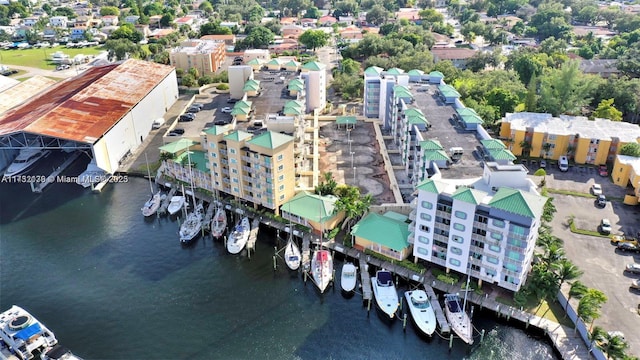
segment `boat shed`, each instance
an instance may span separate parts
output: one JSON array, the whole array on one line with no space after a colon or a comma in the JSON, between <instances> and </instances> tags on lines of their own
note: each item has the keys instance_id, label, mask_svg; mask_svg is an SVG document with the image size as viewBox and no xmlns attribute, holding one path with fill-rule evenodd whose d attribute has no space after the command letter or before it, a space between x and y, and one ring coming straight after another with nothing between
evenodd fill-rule
<instances>
[{"instance_id":1,"label":"boat shed","mask_svg":"<svg viewBox=\"0 0 640 360\"><path fill-rule=\"evenodd\" d=\"M175 69L165 65L132 59L123 62L93 67L72 78L56 83L0 115L0 158L0 170L5 168L12 162L17 150L26 148L78 150L86 150L99 168L110 174L116 173L122 160L137 149L152 130L152 124L155 119L162 117L178 98L178 90Z\"/></svg>"}]
</instances>

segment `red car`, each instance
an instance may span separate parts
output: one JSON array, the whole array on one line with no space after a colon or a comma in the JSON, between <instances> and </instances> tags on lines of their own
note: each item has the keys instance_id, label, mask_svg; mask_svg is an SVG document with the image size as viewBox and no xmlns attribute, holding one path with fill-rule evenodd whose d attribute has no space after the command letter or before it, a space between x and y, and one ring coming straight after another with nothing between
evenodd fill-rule
<instances>
[{"instance_id":1,"label":"red car","mask_svg":"<svg viewBox=\"0 0 640 360\"><path fill-rule=\"evenodd\" d=\"M606 166L607 165L600 165L598 169L598 171L599 175L604 177L608 176L608 170Z\"/></svg>"}]
</instances>

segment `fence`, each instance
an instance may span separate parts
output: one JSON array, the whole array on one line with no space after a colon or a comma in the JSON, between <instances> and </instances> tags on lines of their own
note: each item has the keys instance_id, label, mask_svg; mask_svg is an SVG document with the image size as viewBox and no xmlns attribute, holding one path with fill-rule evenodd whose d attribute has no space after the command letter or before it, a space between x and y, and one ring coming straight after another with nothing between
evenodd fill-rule
<instances>
[{"instance_id":1,"label":"fence","mask_svg":"<svg viewBox=\"0 0 640 360\"><path fill-rule=\"evenodd\" d=\"M578 332L585 343L590 349L590 351L594 358L598 360L606 360L607 358L601 350L592 344L589 338L589 331L587 325L579 318L575 309L571 305L567 306L568 299L564 295L561 291L558 291L557 298L563 308L566 308L567 315L572 321L575 325L575 330Z\"/></svg>"}]
</instances>

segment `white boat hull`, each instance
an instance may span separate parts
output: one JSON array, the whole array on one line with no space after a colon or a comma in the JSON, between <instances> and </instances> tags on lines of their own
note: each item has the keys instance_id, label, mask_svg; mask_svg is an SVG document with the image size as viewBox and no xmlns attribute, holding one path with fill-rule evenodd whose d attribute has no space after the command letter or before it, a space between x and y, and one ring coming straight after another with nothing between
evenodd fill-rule
<instances>
[{"instance_id":1,"label":"white boat hull","mask_svg":"<svg viewBox=\"0 0 640 360\"><path fill-rule=\"evenodd\" d=\"M399 305L399 298L390 272L385 270L379 270L374 277L371 278L372 286L377 306L391 319L394 319Z\"/></svg>"},{"instance_id":2,"label":"white boat hull","mask_svg":"<svg viewBox=\"0 0 640 360\"><path fill-rule=\"evenodd\" d=\"M28 359L33 358L36 353L41 353L47 349L57 344L58 342L53 333L43 324L36 319L25 310L15 305L13 305L10 309L0 314L0 339L4 345L14 352L22 359Z\"/></svg>"},{"instance_id":3,"label":"white boat hull","mask_svg":"<svg viewBox=\"0 0 640 360\"><path fill-rule=\"evenodd\" d=\"M357 269L353 263L348 262L343 264L341 274L341 286L342 290L348 293L354 291L356 286L357 280Z\"/></svg>"},{"instance_id":4,"label":"white boat hull","mask_svg":"<svg viewBox=\"0 0 640 360\"><path fill-rule=\"evenodd\" d=\"M452 294L445 294L445 313L453 331L466 343L470 345L473 344L473 328L471 322L471 320L466 312L462 307L459 296Z\"/></svg>"},{"instance_id":5,"label":"white boat hull","mask_svg":"<svg viewBox=\"0 0 640 360\"><path fill-rule=\"evenodd\" d=\"M155 214L159 208L161 203L161 194L159 190L158 192L151 197L144 205L141 209L143 216L147 217L151 216Z\"/></svg>"},{"instance_id":6,"label":"white boat hull","mask_svg":"<svg viewBox=\"0 0 640 360\"><path fill-rule=\"evenodd\" d=\"M189 213L186 218L180 229L180 241L183 243L188 243L197 237L200 233L202 228L203 211L203 207L201 204L197 204L193 212Z\"/></svg>"},{"instance_id":7,"label":"white boat hull","mask_svg":"<svg viewBox=\"0 0 640 360\"><path fill-rule=\"evenodd\" d=\"M311 272L313 280L316 285L319 289L322 294L326 289L333 278L333 261L330 251L322 249L314 252L311 264Z\"/></svg>"},{"instance_id":8,"label":"white boat hull","mask_svg":"<svg viewBox=\"0 0 640 360\"><path fill-rule=\"evenodd\" d=\"M171 199L169 204L167 208L167 212L171 215L174 215L180 211L183 207L186 200L184 196L173 196Z\"/></svg>"},{"instance_id":9,"label":"white boat hull","mask_svg":"<svg viewBox=\"0 0 640 360\"><path fill-rule=\"evenodd\" d=\"M436 326L436 318L434 310L430 303L427 295L424 290L414 290L405 292L404 295L414 322L421 332L429 336L430 336L435 332Z\"/></svg>"},{"instance_id":10,"label":"white boat hull","mask_svg":"<svg viewBox=\"0 0 640 360\"><path fill-rule=\"evenodd\" d=\"M227 248L228 252L235 255L241 252L245 247L249 237L250 233L250 223L248 217L243 217L240 223L236 227L232 233L229 237L227 244Z\"/></svg>"},{"instance_id":11,"label":"white boat hull","mask_svg":"<svg viewBox=\"0 0 640 360\"><path fill-rule=\"evenodd\" d=\"M51 152L47 150L43 150L29 149L28 148L21 151L13 162L9 166L6 170L4 174L5 177L9 177L18 175L26 171L32 167L37 161L48 155Z\"/></svg>"},{"instance_id":12,"label":"white boat hull","mask_svg":"<svg viewBox=\"0 0 640 360\"><path fill-rule=\"evenodd\" d=\"M285 258L285 262L288 268L294 271L298 270L301 264L301 255L300 251L298 247L292 239L290 239L287 244L285 248L284 256Z\"/></svg>"},{"instance_id":13,"label":"white boat hull","mask_svg":"<svg viewBox=\"0 0 640 360\"><path fill-rule=\"evenodd\" d=\"M227 226L227 216L225 211L223 207L219 206L216 211L211 223L211 230L212 236L218 238L222 236L226 230Z\"/></svg>"}]
</instances>

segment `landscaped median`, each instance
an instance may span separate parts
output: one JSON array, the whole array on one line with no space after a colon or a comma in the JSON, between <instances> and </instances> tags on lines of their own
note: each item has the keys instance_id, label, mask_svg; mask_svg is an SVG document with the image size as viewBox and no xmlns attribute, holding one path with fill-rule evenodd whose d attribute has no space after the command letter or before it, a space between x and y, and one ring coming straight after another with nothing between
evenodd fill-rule
<instances>
[{"instance_id":1,"label":"landscaped median","mask_svg":"<svg viewBox=\"0 0 640 360\"><path fill-rule=\"evenodd\" d=\"M594 199L594 200L598 197L589 193L579 192L571 190L569 190L555 189L546 187L545 190L550 194L557 194L574 196L587 198ZM607 200L610 201L622 201L625 199L615 197L611 197L607 196Z\"/></svg>"},{"instance_id":2,"label":"landscaped median","mask_svg":"<svg viewBox=\"0 0 640 360\"><path fill-rule=\"evenodd\" d=\"M576 224L575 226L574 216L572 216L567 219L568 225L569 223L570 231L573 233L591 236L594 236L604 238L611 239L611 235L604 235L596 231L581 229L577 228Z\"/></svg>"}]
</instances>

